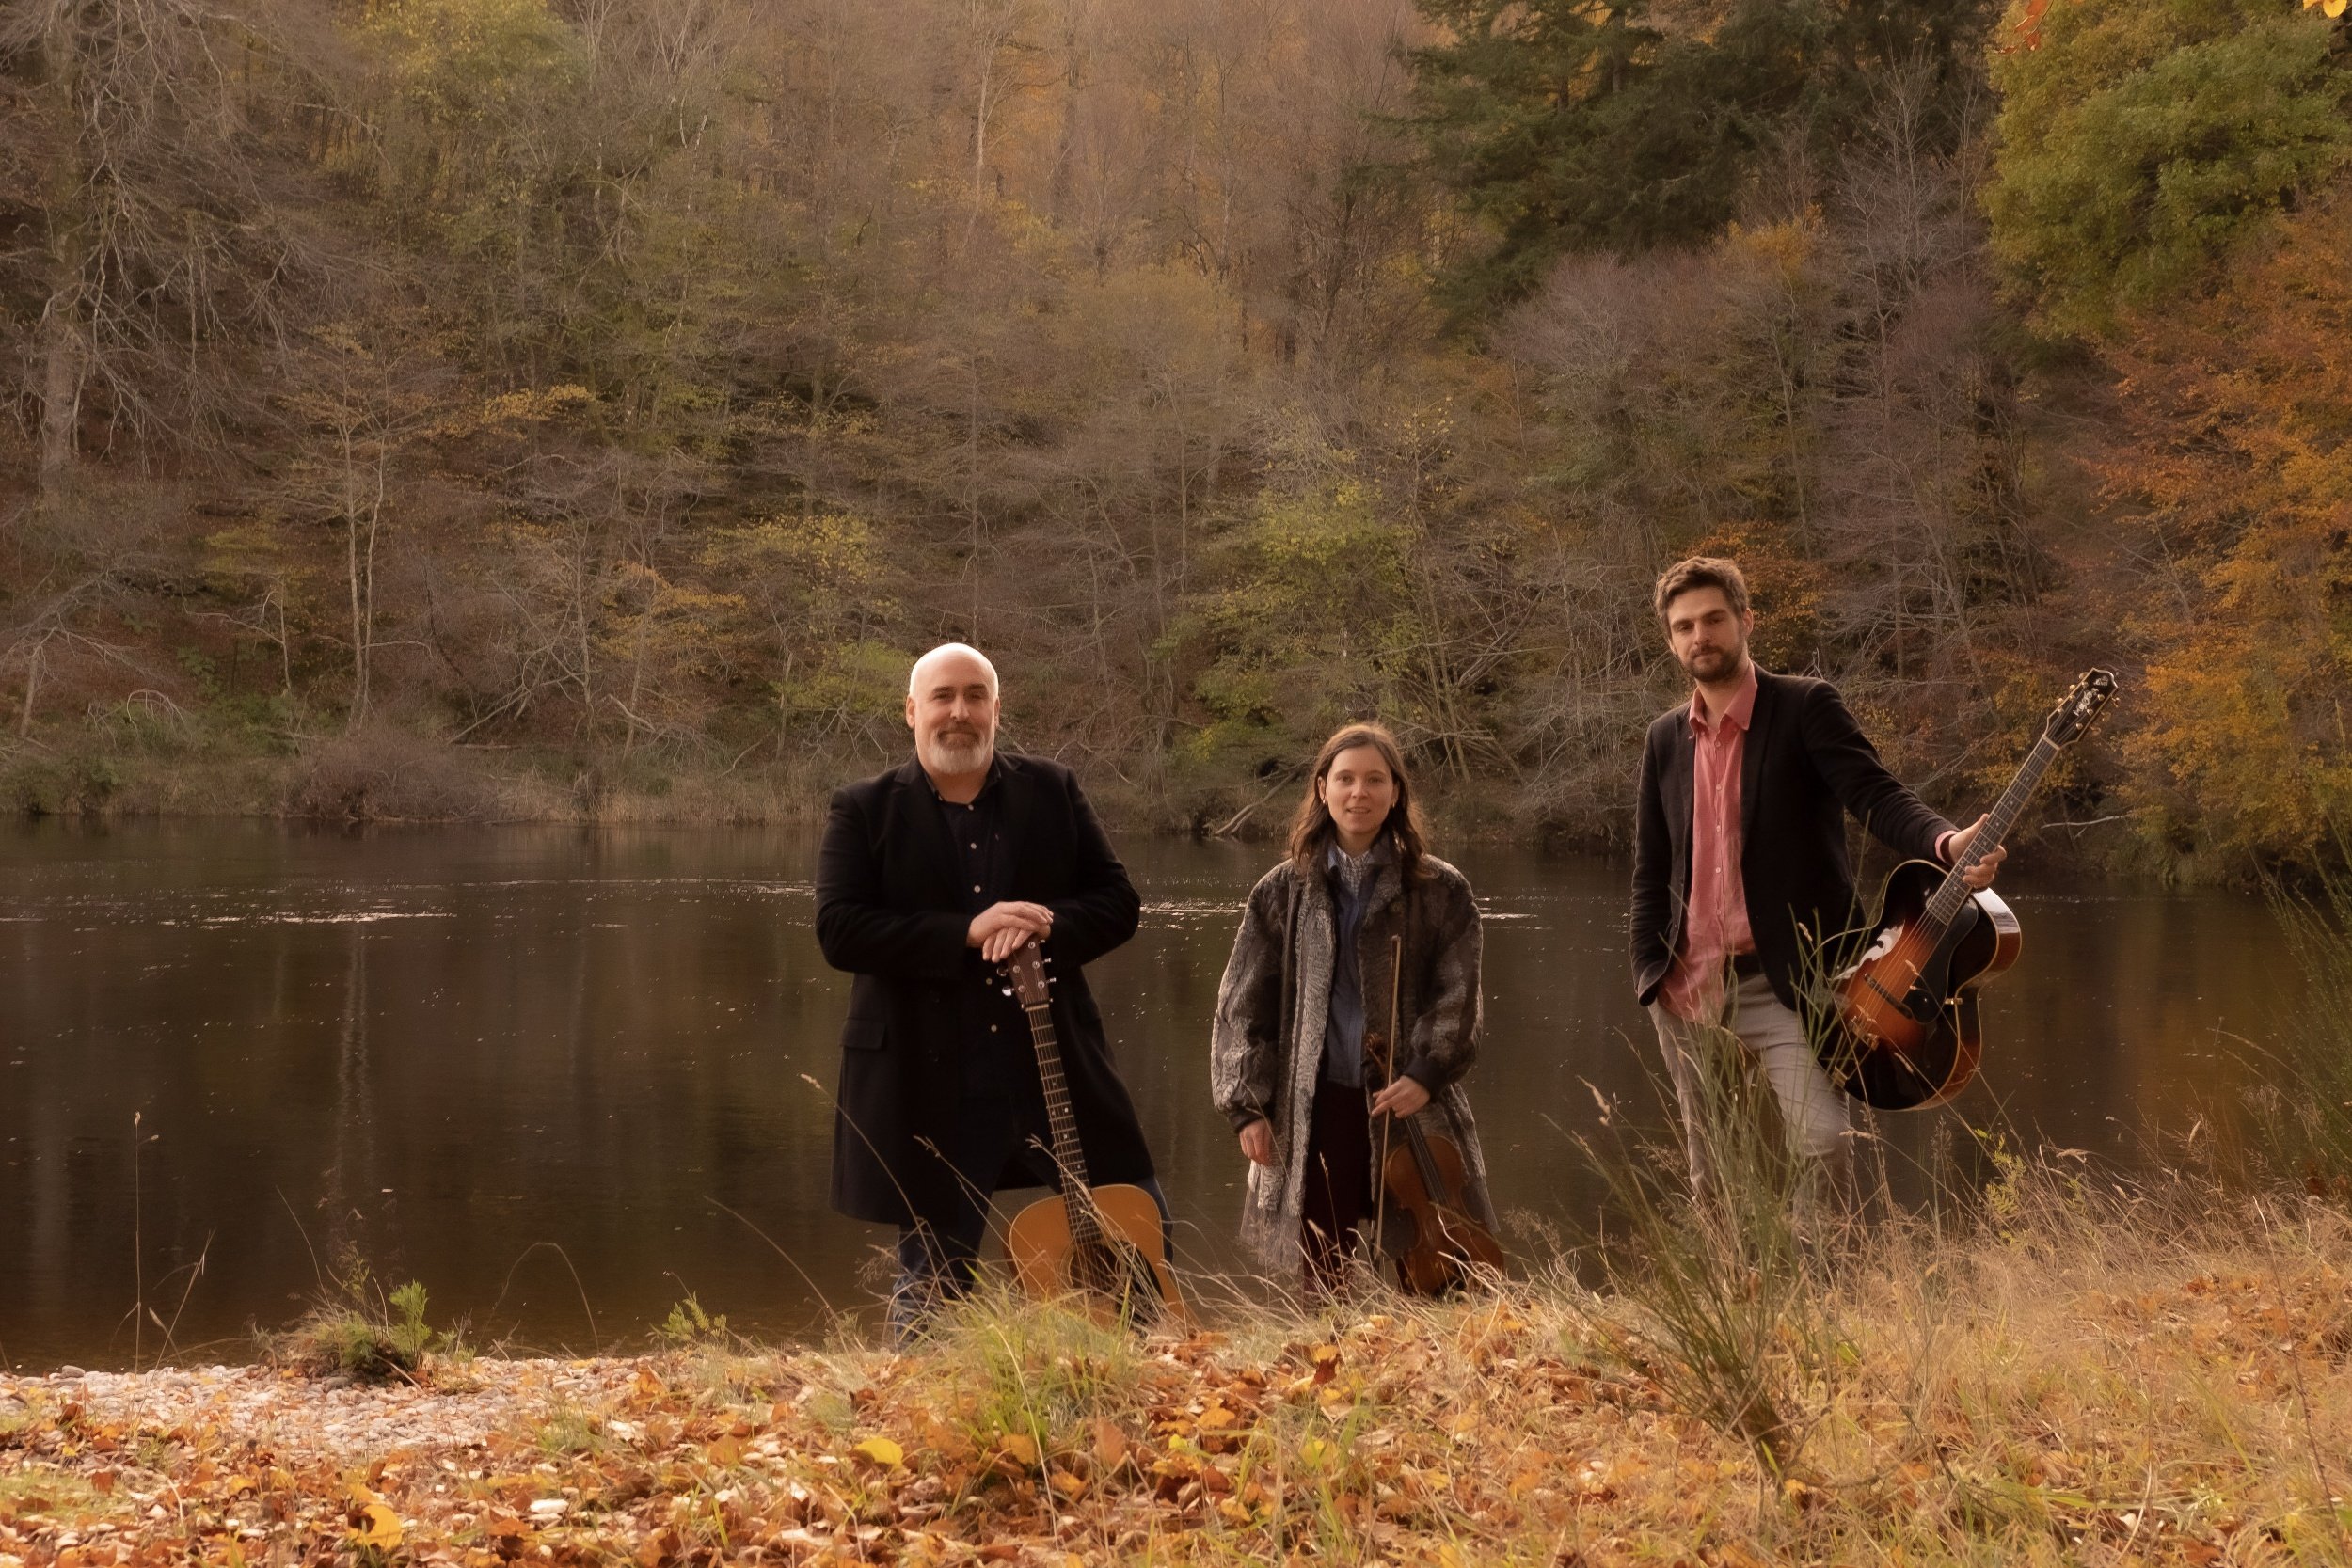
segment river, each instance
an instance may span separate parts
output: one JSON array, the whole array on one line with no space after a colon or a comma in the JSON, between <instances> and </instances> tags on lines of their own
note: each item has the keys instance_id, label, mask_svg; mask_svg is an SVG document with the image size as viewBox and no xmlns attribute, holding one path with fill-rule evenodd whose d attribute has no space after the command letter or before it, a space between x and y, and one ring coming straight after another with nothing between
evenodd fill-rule
<instances>
[{"instance_id":1,"label":"river","mask_svg":"<svg viewBox=\"0 0 2352 1568\"><path fill-rule=\"evenodd\" d=\"M423 1280L436 1323L464 1318L474 1344L569 1351L638 1343L688 1291L745 1333L804 1333L871 1300L886 1234L827 1211L832 1086L848 983L823 964L812 936L814 839L796 832L515 827L333 830L248 821L49 822L0 828L0 1366L120 1366L159 1353L246 1359L253 1327L292 1323L347 1255L386 1281ZM2151 1159L2150 1132L2233 1102L2249 1045L2279 1036L2297 984L2263 902L2243 895L2046 879L2004 879L2026 929L2025 958L1986 991L1987 1068L1955 1106L1880 1123L1899 1172L1982 1131L2083 1150L2087 1169ZM1622 929L1627 868L1596 857L1477 847L1456 854L1486 909L1487 1035L1470 1087L1514 1251L1530 1258L1591 1224L1600 1187L1577 1146L1615 1101L1614 1128L1658 1122L1651 1036L1629 994ZM1240 901L1272 849L1129 836L1121 846L1146 906L1138 937L1089 971L1165 1176L1188 1259L1226 1269L1243 1164L1206 1095L1205 1028Z\"/></svg>"}]
</instances>

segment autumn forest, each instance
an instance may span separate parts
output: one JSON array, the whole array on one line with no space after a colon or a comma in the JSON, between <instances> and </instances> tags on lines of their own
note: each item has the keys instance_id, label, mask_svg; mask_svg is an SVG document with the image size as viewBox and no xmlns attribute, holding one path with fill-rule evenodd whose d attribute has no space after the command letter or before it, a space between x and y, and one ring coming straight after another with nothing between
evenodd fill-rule
<instances>
[{"instance_id":1,"label":"autumn forest","mask_svg":"<svg viewBox=\"0 0 2352 1568\"><path fill-rule=\"evenodd\" d=\"M2028 852L2185 877L2226 877L2338 854L2352 782L2352 38L2339 2L2218 0L8 0L0 22L0 810L257 811L342 817L787 819L904 752L898 704L910 655L948 637L978 641L1006 671L1009 739L1070 759L1125 822L1211 831L1270 826L1327 727L1360 713L1393 722L1457 830L1605 843L1623 834L1642 725L1678 690L1646 599L1659 567L1697 548L1738 555L1756 584L1764 660L1836 678L1899 768L1956 812L1995 793L2077 670L2115 664L2126 695L2037 803Z\"/></svg>"}]
</instances>

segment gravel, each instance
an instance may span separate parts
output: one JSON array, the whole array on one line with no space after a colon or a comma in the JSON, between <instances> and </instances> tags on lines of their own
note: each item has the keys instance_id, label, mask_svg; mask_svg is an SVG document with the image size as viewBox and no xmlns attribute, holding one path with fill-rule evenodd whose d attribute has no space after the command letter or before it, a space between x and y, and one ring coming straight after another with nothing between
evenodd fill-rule
<instances>
[{"instance_id":1,"label":"gravel","mask_svg":"<svg viewBox=\"0 0 2352 1568\"><path fill-rule=\"evenodd\" d=\"M152 1429L212 1425L254 1439L289 1459L364 1460L401 1449L420 1451L477 1447L496 1429L510 1430L564 1408L594 1412L610 1402L638 1372L641 1361L617 1358L578 1360L486 1358L436 1371L430 1387L400 1383L368 1386L255 1366L215 1366L119 1373L68 1369L43 1377L0 1377L0 1418L18 1408L55 1410L65 1403L81 1403L94 1419Z\"/></svg>"}]
</instances>

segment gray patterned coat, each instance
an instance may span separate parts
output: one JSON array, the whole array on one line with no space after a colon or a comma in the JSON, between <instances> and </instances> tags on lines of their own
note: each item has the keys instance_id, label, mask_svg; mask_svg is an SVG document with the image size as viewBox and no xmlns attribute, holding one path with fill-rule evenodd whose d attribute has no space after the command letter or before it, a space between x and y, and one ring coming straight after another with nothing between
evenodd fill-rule
<instances>
[{"instance_id":1,"label":"gray patterned coat","mask_svg":"<svg viewBox=\"0 0 2352 1568\"><path fill-rule=\"evenodd\" d=\"M1272 1122L1277 1165L1249 1167L1241 1238L1269 1268L1287 1270L1300 1263L1307 1139L1322 1062L1337 920L1326 877L1299 875L1287 860L1266 874L1252 891L1220 989L1213 1025L1212 1085L1216 1104L1239 1129L1261 1115ZM1461 1079L1474 1062L1482 1013L1480 921L1470 885L1454 866L1427 856L1408 896L1393 859L1375 868L1357 944L1369 1032L1388 1029L1391 936L1404 936L1399 1067L1432 1091L1431 1103L1415 1117L1425 1132L1452 1136L1463 1150L1470 1188L1465 1207L1491 1229L1494 1224L1483 1158ZM1391 1211L1381 1226L1383 1243L1392 1254L1410 1244L1411 1217Z\"/></svg>"}]
</instances>

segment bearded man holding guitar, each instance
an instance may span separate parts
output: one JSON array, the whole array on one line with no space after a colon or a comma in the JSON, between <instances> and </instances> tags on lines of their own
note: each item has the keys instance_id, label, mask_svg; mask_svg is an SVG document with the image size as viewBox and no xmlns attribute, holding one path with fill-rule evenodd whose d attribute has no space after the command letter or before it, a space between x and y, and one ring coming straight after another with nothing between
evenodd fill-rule
<instances>
[{"instance_id":1,"label":"bearded man holding guitar","mask_svg":"<svg viewBox=\"0 0 2352 1568\"><path fill-rule=\"evenodd\" d=\"M941 1304L969 1291L998 1188L1062 1184L1053 1139L1073 1126L1089 1180L1137 1185L1168 1212L1131 1100L1113 1065L1081 966L1125 942L1136 930L1140 900L1070 769L1049 760L996 752L1000 691L995 669L974 648L950 643L930 651L913 668L905 710L916 751L913 761L834 795L819 854L816 929L827 962L856 976L843 1035L831 1201L841 1213L899 1227L890 1326L902 1340L921 1331ZM1049 1014L1059 1054L1056 1105L1051 1116L1027 1015L1007 991L999 967L1035 942L1054 965Z\"/></svg>"},{"instance_id":2,"label":"bearded man holding guitar","mask_svg":"<svg viewBox=\"0 0 2352 1568\"><path fill-rule=\"evenodd\" d=\"M1714 1181L1706 1130L1704 1043L1713 1031L1728 1031L1756 1061L1774 1093L1792 1148L1814 1164L1804 1191L1850 1195L1852 1158L1847 1101L1817 1055L1798 1006L1806 965L1821 961L1820 944L1852 929L1858 910L1843 816L1849 810L1875 838L1906 859L1960 863L1987 819L1955 830L1886 769L1834 687L1823 681L1760 671L1747 653L1754 619L1743 577L1734 562L1699 556L1671 566L1656 583L1653 603L1674 656L1695 685L1692 700L1659 716L1647 732L1637 799L1630 937L1636 995L1649 1010L1679 1103L1694 1194L1704 1207L1712 1201ZM1966 866L1967 887L1988 888L2006 851L1996 847Z\"/></svg>"}]
</instances>

